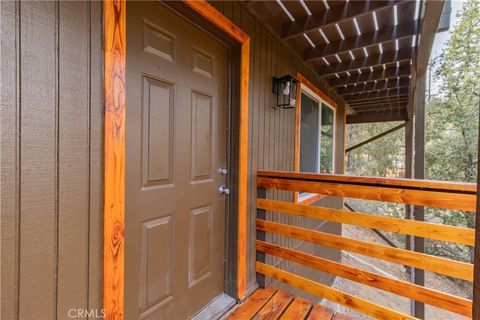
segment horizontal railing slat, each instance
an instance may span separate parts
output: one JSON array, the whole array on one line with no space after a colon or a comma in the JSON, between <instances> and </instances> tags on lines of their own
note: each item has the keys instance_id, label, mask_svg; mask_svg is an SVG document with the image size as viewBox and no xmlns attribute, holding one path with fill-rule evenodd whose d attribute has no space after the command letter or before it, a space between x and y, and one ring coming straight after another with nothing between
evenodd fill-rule
<instances>
[{"instance_id":1,"label":"horizontal railing slat","mask_svg":"<svg viewBox=\"0 0 480 320\"><path fill-rule=\"evenodd\" d=\"M476 194L477 188L475 183L456 182L444 181L438 181L419 179L391 178L378 177L358 176L333 174L326 174L306 173L282 171L257 171L257 177L284 178L290 178L302 180L307 180L325 182L345 183L362 185L381 186L385 186L415 189L420 190L424 190L426 189L439 191Z\"/></svg>"},{"instance_id":2,"label":"horizontal railing slat","mask_svg":"<svg viewBox=\"0 0 480 320\"><path fill-rule=\"evenodd\" d=\"M258 251L268 254L310 267L315 269L321 271L338 276L366 285L409 298L466 316L471 318L472 312L472 301L413 284L374 273L358 269L336 262L287 248L278 245L257 240L256 247Z\"/></svg>"},{"instance_id":3,"label":"horizontal railing slat","mask_svg":"<svg viewBox=\"0 0 480 320\"><path fill-rule=\"evenodd\" d=\"M262 220L257 219L256 224L258 230L306 241L322 245L353 252L364 255L429 271L469 281L473 281L473 265L466 263L439 257L429 255L397 248L393 248L377 244L373 244L362 241L298 227L291 226L279 223Z\"/></svg>"},{"instance_id":4,"label":"horizontal railing slat","mask_svg":"<svg viewBox=\"0 0 480 320\"><path fill-rule=\"evenodd\" d=\"M321 194L328 195L364 199L391 202L431 207L475 212L476 208L476 195L472 194L458 193L439 191L407 189L402 187L389 187L349 184L334 182L323 182L311 180L301 180L282 178L277 178L263 177L259 176L257 179L257 188L273 189Z\"/></svg>"},{"instance_id":5,"label":"horizontal railing slat","mask_svg":"<svg viewBox=\"0 0 480 320\"><path fill-rule=\"evenodd\" d=\"M349 308L365 314L377 319L393 320L394 319L417 319L410 316L393 310L355 296L299 276L257 261L256 266L256 271L261 274L299 289L345 306Z\"/></svg>"},{"instance_id":6,"label":"horizontal railing slat","mask_svg":"<svg viewBox=\"0 0 480 320\"><path fill-rule=\"evenodd\" d=\"M257 208L286 214L318 219L370 228L410 235L473 246L475 241L475 232L473 229L443 225L398 218L379 216L371 214L319 207L305 205L266 199L257 199Z\"/></svg>"}]
</instances>

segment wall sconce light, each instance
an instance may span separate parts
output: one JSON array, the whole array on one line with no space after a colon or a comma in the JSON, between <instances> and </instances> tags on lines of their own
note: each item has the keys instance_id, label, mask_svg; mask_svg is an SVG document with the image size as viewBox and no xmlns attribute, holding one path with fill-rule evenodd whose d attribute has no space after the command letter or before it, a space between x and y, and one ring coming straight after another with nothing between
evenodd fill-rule
<instances>
[{"instance_id":1,"label":"wall sconce light","mask_svg":"<svg viewBox=\"0 0 480 320\"><path fill-rule=\"evenodd\" d=\"M273 76L273 93L276 94L277 98L276 106L285 109L290 108L294 108L296 107L298 80L290 75L286 75L278 78Z\"/></svg>"}]
</instances>

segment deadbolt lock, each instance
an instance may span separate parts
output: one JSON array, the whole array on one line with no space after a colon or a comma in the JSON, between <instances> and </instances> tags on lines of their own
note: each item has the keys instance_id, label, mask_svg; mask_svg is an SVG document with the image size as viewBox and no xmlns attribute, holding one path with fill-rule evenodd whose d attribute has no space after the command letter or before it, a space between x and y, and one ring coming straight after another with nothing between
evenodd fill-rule
<instances>
[{"instance_id":1,"label":"deadbolt lock","mask_svg":"<svg viewBox=\"0 0 480 320\"><path fill-rule=\"evenodd\" d=\"M228 195L230 192L229 188L225 186L221 186L218 190L219 194L223 194Z\"/></svg>"}]
</instances>

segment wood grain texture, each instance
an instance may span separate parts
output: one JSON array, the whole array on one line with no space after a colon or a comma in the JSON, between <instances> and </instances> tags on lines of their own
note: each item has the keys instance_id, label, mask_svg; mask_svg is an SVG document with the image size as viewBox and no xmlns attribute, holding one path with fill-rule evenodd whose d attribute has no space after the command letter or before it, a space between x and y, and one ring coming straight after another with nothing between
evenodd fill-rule
<instances>
[{"instance_id":1,"label":"wood grain texture","mask_svg":"<svg viewBox=\"0 0 480 320\"><path fill-rule=\"evenodd\" d=\"M393 320L394 319L416 319L412 317L382 306L357 297L352 295L316 282L265 264L257 262L256 266L257 272L261 273L267 276L287 284L331 301L345 306L349 308L365 314L377 319Z\"/></svg>"},{"instance_id":2,"label":"wood grain texture","mask_svg":"<svg viewBox=\"0 0 480 320\"><path fill-rule=\"evenodd\" d=\"M409 189L402 187L387 187L368 185L362 185L329 181L325 182L309 180L300 180L288 178L272 178L259 176L257 179L257 186L262 188L305 192L337 196L400 203L440 208L458 210L462 210L475 213L476 195L472 194L457 193L437 191L415 190Z\"/></svg>"},{"instance_id":3,"label":"wood grain texture","mask_svg":"<svg viewBox=\"0 0 480 320\"><path fill-rule=\"evenodd\" d=\"M239 27L206 1L190 0L184 0L184 2L202 16L206 18L216 26L241 45L240 60L240 76L239 127L238 158L239 156L238 169L238 183L237 187L238 201L238 225L237 266L237 297L242 298L245 294L247 287L247 221L248 176L249 130L249 89L250 67L250 37Z\"/></svg>"},{"instance_id":4,"label":"wood grain texture","mask_svg":"<svg viewBox=\"0 0 480 320\"><path fill-rule=\"evenodd\" d=\"M258 177L267 177L290 178L323 182L322 181L378 186L389 187L402 187L411 188L417 190L428 190L463 193L467 194L476 195L477 183L439 181L416 179L392 178L361 176L345 175L338 174L334 175L329 174L301 173L285 171L274 171L260 170L256 173Z\"/></svg>"},{"instance_id":5,"label":"wood grain texture","mask_svg":"<svg viewBox=\"0 0 480 320\"><path fill-rule=\"evenodd\" d=\"M293 299L293 296L280 288L273 296L259 311L253 319L256 320L277 320L283 313L287 308Z\"/></svg>"},{"instance_id":6,"label":"wood grain texture","mask_svg":"<svg viewBox=\"0 0 480 320\"><path fill-rule=\"evenodd\" d=\"M319 207L314 207L302 204L293 204L288 202L265 199L257 199L257 208L265 210L318 219L376 229L398 233L451 242L472 246L474 245L475 230L469 228L457 227L451 226L391 217L381 216L365 213Z\"/></svg>"},{"instance_id":7,"label":"wood grain texture","mask_svg":"<svg viewBox=\"0 0 480 320\"><path fill-rule=\"evenodd\" d=\"M103 294L105 314L105 319L123 319L124 315L124 211L125 185L125 75L126 41L126 0L104 0L104 82L105 104L105 164L104 217L104 262Z\"/></svg>"},{"instance_id":8,"label":"wood grain texture","mask_svg":"<svg viewBox=\"0 0 480 320\"><path fill-rule=\"evenodd\" d=\"M240 299L244 296L247 288L247 221L248 223L247 213L248 189L248 154L249 150L248 139L248 117L249 107L248 102L249 80L249 71L250 41L248 37L241 46L240 81L240 103L239 136L239 154L238 177L238 234L237 279L237 295Z\"/></svg>"},{"instance_id":9,"label":"wood grain texture","mask_svg":"<svg viewBox=\"0 0 480 320\"><path fill-rule=\"evenodd\" d=\"M313 195L305 199L298 201L298 204L306 205L310 205L322 199L327 197L326 195L316 194L317 195Z\"/></svg>"},{"instance_id":10,"label":"wood grain texture","mask_svg":"<svg viewBox=\"0 0 480 320\"><path fill-rule=\"evenodd\" d=\"M231 320L237 320L252 319L257 313L271 298L277 291L278 289L272 286L267 287L263 289L263 288L258 289L243 303L236 309L232 313L228 315L226 319Z\"/></svg>"},{"instance_id":11,"label":"wood grain texture","mask_svg":"<svg viewBox=\"0 0 480 320\"><path fill-rule=\"evenodd\" d=\"M473 281L473 265L471 264L438 257L382 245L375 244L320 232L269 221L257 220L257 229L263 231L294 238L319 244L326 246L349 251L368 256L388 261L442 274L469 281Z\"/></svg>"},{"instance_id":12,"label":"wood grain texture","mask_svg":"<svg viewBox=\"0 0 480 320\"><path fill-rule=\"evenodd\" d=\"M332 310L325 307L319 304L318 304L313 307L313 308L308 317L307 320L329 320L333 319L334 315L334 313Z\"/></svg>"},{"instance_id":13,"label":"wood grain texture","mask_svg":"<svg viewBox=\"0 0 480 320\"><path fill-rule=\"evenodd\" d=\"M339 263L287 248L274 244L261 241L257 241L257 250L269 254L313 268L325 272L366 285L380 289L443 309L451 311L455 313L470 317L472 313L472 301L467 299L430 289L403 281L390 278L374 273L358 269Z\"/></svg>"},{"instance_id":14,"label":"wood grain texture","mask_svg":"<svg viewBox=\"0 0 480 320\"><path fill-rule=\"evenodd\" d=\"M249 40L249 36L245 32L226 17L214 7L206 1L202 0L182 0L201 15L209 20L215 25L239 43L243 43Z\"/></svg>"},{"instance_id":15,"label":"wood grain texture","mask_svg":"<svg viewBox=\"0 0 480 320\"><path fill-rule=\"evenodd\" d=\"M309 301L300 297L296 297L291 303L287 309L283 314L280 319L283 320L301 320L306 319L312 308L312 303Z\"/></svg>"}]
</instances>

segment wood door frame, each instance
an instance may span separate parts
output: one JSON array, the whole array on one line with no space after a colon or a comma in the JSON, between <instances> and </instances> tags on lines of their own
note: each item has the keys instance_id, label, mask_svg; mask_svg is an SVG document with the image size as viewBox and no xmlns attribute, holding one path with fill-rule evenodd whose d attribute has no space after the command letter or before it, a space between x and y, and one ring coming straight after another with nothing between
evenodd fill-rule
<instances>
[{"instance_id":1,"label":"wood door frame","mask_svg":"<svg viewBox=\"0 0 480 320\"><path fill-rule=\"evenodd\" d=\"M125 167L126 73L126 0L103 0L104 26L104 95L105 99L104 138L104 222L103 269L103 304L105 319L124 319L124 273L125 255L124 251L125 209ZM183 2L201 16L208 20L225 34L240 45L239 100L238 148L237 185L237 213L236 294L238 299L242 299L246 292L247 254L247 184L248 162L248 107L250 37L230 20L204 0L183 0Z\"/></svg>"}]
</instances>

